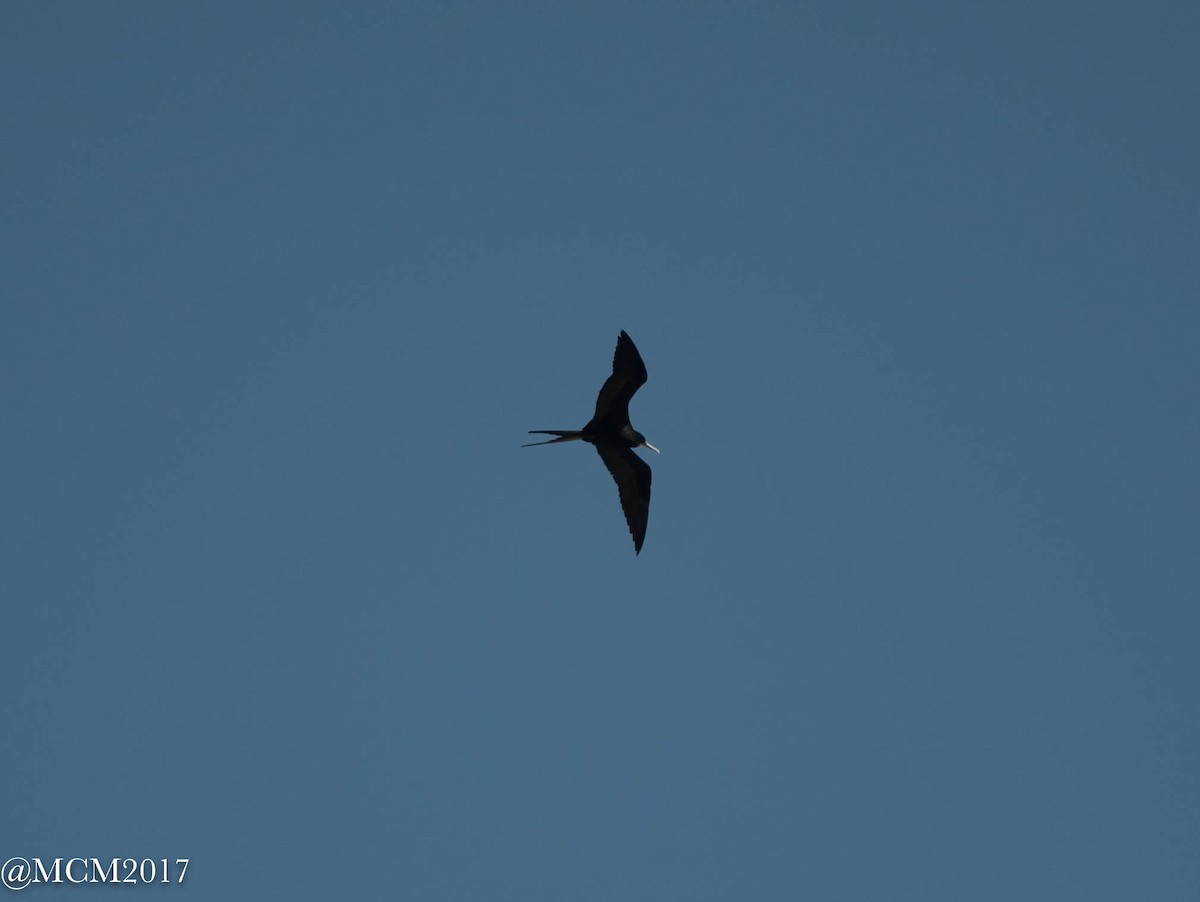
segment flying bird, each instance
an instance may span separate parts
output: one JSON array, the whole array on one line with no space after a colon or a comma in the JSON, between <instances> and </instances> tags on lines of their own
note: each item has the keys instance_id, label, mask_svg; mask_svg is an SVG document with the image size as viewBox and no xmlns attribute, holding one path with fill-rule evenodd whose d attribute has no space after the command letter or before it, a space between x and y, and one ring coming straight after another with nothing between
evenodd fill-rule
<instances>
[{"instance_id":1,"label":"flying bird","mask_svg":"<svg viewBox=\"0 0 1200 902\"><path fill-rule=\"evenodd\" d=\"M631 449L641 447L660 452L631 426L628 406L634 394L647 380L647 370L632 339L623 329L619 335L614 353L612 374L604 383L597 398L594 417L580 430L531 430L529 434L549 434L557 437L547 441L521 445L527 447L579 440L592 443L617 485L620 501L635 547L635 554L640 554L647 528L651 487L651 468Z\"/></svg>"}]
</instances>

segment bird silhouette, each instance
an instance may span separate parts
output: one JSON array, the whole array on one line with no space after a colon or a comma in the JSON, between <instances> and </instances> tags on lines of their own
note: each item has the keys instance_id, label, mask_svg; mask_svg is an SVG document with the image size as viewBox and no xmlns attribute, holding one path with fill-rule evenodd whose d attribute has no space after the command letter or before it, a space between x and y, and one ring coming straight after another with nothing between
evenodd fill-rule
<instances>
[{"instance_id":1,"label":"bird silhouette","mask_svg":"<svg viewBox=\"0 0 1200 902\"><path fill-rule=\"evenodd\" d=\"M628 410L629 403L635 393L647 380L647 370L635 344L623 329L619 335L614 355L612 373L600 389L593 418L580 430L530 430L530 434L549 434L557 437L547 441L521 445L527 447L581 440L593 445L616 483L621 504L635 548L635 554L640 554L647 528L651 490L651 468L631 449L643 446L658 453L659 449L648 443L643 435L632 427Z\"/></svg>"}]
</instances>

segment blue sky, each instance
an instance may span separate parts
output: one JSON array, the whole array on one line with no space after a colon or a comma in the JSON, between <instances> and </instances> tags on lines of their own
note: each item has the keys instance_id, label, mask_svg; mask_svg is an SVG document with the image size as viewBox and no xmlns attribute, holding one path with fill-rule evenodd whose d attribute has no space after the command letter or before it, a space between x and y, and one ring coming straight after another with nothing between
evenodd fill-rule
<instances>
[{"instance_id":1,"label":"blue sky","mask_svg":"<svg viewBox=\"0 0 1200 902\"><path fill-rule=\"evenodd\" d=\"M0 379L5 440L0 445L0 681L9 707L0 739L0 857L190 858L188 898L1054 900L1194 900L1200 892L1200 522L1200 116L1195 4L927 4L7 4L0 16L5 139L0 144ZM633 423L659 448L647 544L635 558L609 476L585 445L520 450L528 429L578 427L588 419L622 327L637 341L651 377L632 404Z\"/></svg>"}]
</instances>

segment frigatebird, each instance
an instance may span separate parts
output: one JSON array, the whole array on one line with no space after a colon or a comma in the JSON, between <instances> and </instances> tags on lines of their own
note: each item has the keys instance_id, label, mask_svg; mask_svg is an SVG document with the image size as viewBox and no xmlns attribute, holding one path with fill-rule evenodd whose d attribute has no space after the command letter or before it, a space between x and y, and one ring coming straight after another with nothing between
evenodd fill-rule
<instances>
[{"instance_id":1,"label":"frigatebird","mask_svg":"<svg viewBox=\"0 0 1200 902\"><path fill-rule=\"evenodd\" d=\"M623 329L619 335L614 353L612 374L604 383L597 398L594 417L580 430L530 430L530 434L549 434L557 437L547 441L521 445L527 447L579 440L591 443L596 449L617 485L620 500L635 547L635 554L640 554L647 528L651 487L651 468L631 449L643 446L658 453L659 449L648 443L643 435L632 427L628 410L629 403L635 393L647 380L647 370L632 339Z\"/></svg>"}]
</instances>

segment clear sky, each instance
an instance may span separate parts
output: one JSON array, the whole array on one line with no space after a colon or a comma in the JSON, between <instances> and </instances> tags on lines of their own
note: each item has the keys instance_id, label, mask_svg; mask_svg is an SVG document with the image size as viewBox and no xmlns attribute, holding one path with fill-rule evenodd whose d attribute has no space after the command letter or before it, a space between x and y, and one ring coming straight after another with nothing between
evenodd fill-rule
<instances>
[{"instance_id":1,"label":"clear sky","mask_svg":"<svg viewBox=\"0 0 1200 902\"><path fill-rule=\"evenodd\" d=\"M0 688L0 857L190 858L187 899L636 900L1187 900L1200 898L1200 73L1196 3L605 3L7 3L0 11L0 403ZM658 447L648 539L635 558L610 477L587 445L519 449L529 428L579 428L589 417L621 328L636 340L651 376L632 404L633 423ZM180 888L156 886L138 897L185 898Z\"/></svg>"}]
</instances>

